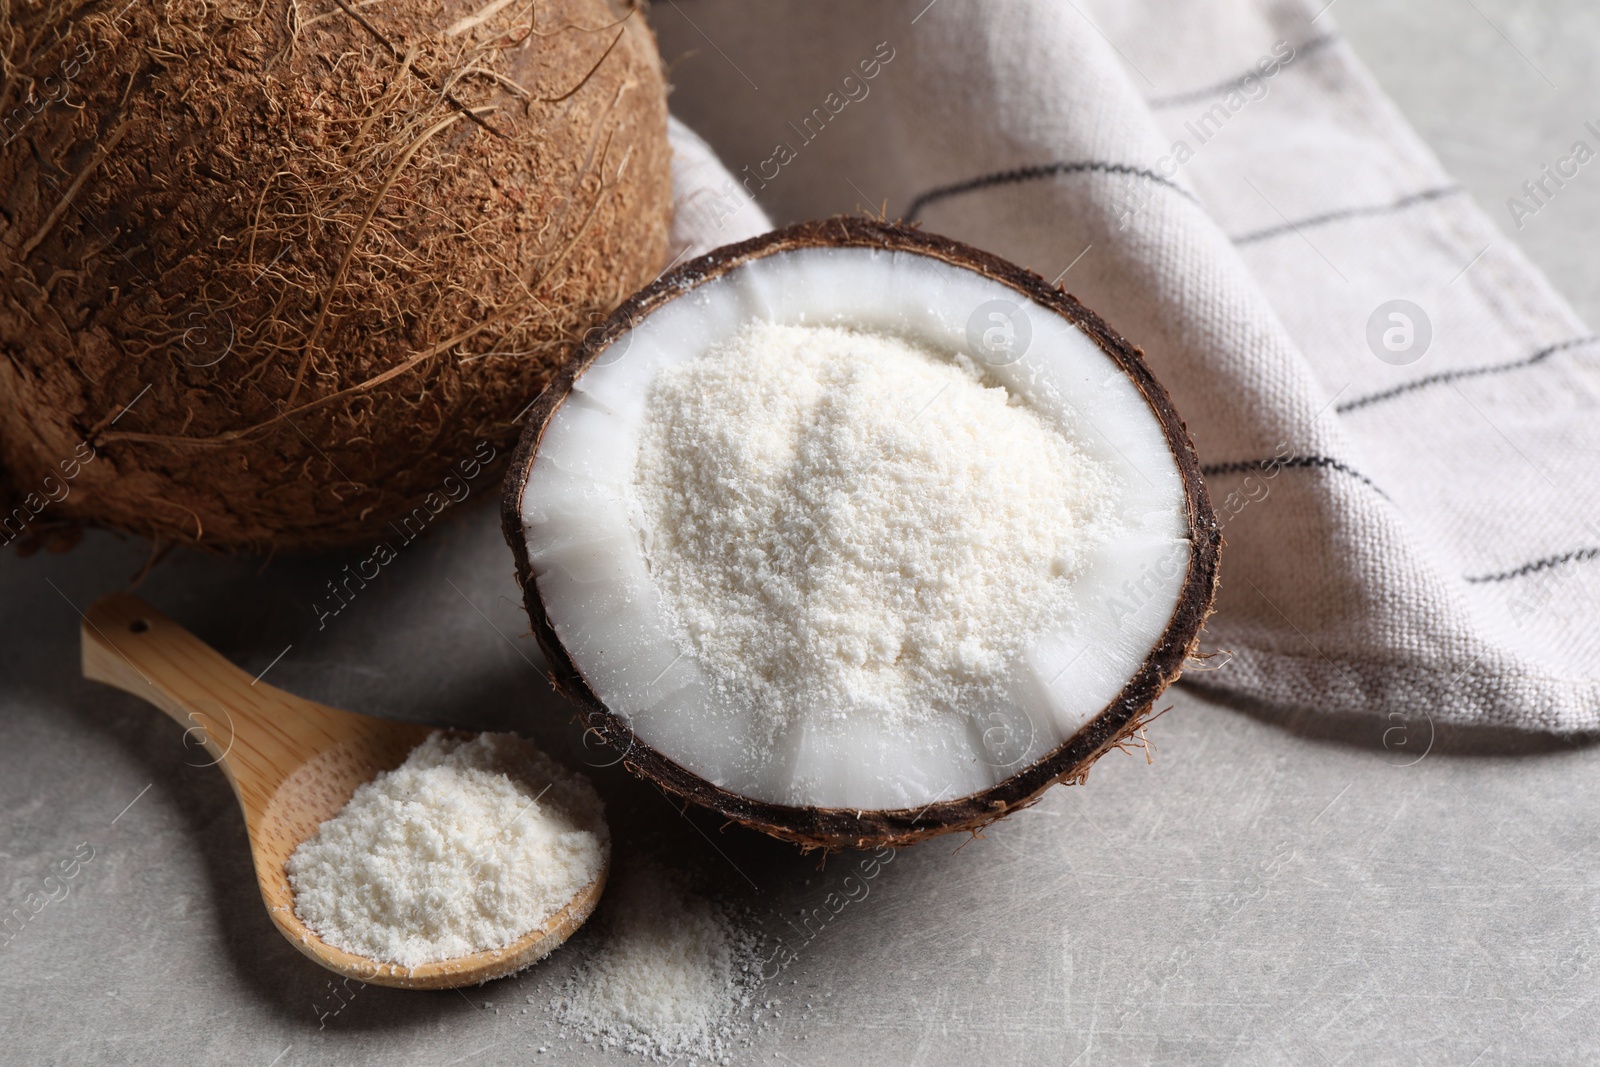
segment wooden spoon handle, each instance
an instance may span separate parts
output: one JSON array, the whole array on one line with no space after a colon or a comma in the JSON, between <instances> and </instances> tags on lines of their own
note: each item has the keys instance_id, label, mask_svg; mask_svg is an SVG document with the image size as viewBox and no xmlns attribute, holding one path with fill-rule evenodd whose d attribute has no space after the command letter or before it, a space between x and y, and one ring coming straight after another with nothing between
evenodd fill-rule
<instances>
[{"instance_id":1,"label":"wooden spoon handle","mask_svg":"<svg viewBox=\"0 0 1600 1067\"><path fill-rule=\"evenodd\" d=\"M82 621L82 671L86 678L119 688L152 703L188 729L184 743L198 741L227 774L252 825L285 778L308 759L344 741L367 736L382 727L364 718L290 695L248 675L175 622L132 595L117 593L105 596L89 608Z\"/></svg>"}]
</instances>

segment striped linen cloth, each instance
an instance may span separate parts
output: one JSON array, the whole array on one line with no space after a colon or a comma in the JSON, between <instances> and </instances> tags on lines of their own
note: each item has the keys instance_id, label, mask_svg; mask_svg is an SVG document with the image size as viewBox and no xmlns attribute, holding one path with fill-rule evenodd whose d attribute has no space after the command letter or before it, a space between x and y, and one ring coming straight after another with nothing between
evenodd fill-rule
<instances>
[{"instance_id":1,"label":"striped linen cloth","mask_svg":"<svg viewBox=\"0 0 1600 1067\"><path fill-rule=\"evenodd\" d=\"M1058 281L1144 350L1193 432L1226 537L1219 600L1203 642L1227 653L1184 680L1280 707L1565 732L1595 728L1600 714L1600 510L1600 435L1594 338L1544 279L1446 174L1341 39L1321 0L922 0L861 4L846 0L664 0L651 13L674 79L673 112L715 146L726 172L680 126L675 137L701 164L681 174L679 253L740 239L765 223L744 192L780 221L878 209L1012 259Z\"/></svg>"}]
</instances>

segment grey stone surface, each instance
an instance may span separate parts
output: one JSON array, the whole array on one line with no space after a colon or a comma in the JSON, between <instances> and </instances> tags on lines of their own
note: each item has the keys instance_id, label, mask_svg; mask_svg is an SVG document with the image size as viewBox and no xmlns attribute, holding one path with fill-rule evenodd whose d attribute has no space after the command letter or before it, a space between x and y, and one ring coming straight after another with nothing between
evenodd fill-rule
<instances>
[{"instance_id":1,"label":"grey stone surface","mask_svg":"<svg viewBox=\"0 0 1600 1067\"><path fill-rule=\"evenodd\" d=\"M736 1063L1590 1063L1600 1056L1600 1030L1591 1021L1600 984L1600 750L1550 739L1435 731L1427 714L1353 724L1219 705L1180 691L1149 732L1156 756L1112 754L1090 776L970 842L941 840L899 852L860 899L805 939L785 922L836 888L852 857L818 860L677 806L613 768L595 771L616 829L618 861L650 853L683 870L799 954L759 995L782 1003ZM100 533L66 556L0 559L0 913L16 908L85 843L94 857L0 947L0 1063L430 1064L624 1061L551 1028L546 1002L573 964L569 948L522 976L459 992L342 991L275 933L257 896L238 810L220 773L153 707L77 678L77 607L128 581L145 561L145 547ZM463 504L321 629L311 603L356 553L269 564L178 553L156 567L138 591L271 683L340 707L442 724L524 730L575 763L608 761L584 748L536 671L491 502ZM1584 65L1600 37L1600 19L1579 0L1524 9L1505 3L1341 1L1335 14L1402 107L1490 212L1577 133L1599 74ZM1600 310L1600 277L1591 255L1600 178L1586 173L1516 236L1582 310Z\"/></svg>"}]
</instances>

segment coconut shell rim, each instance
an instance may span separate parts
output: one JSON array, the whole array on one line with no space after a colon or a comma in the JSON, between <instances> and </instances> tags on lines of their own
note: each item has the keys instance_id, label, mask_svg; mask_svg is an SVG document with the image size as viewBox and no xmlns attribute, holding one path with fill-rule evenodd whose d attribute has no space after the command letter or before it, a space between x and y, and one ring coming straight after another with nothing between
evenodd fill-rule
<instances>
[{"instance_id":1,"label":"coconut shell rim","mask_svg":"<svg viewBox=\"0 0 1600 1067\"><path fill-rule=\"evenodd\" d=\"M581 723L621 755L620 760L631 772L667 792L766 834L810 848L870 848L902 845L946 833L978 830L1009 813L1031 805L1057 782L1082 782L1094 761L1135 733L1195 649L1215 596L1222 539L1193 443L1165 388L1155 379L1140 351L1070 294L1035 273L992 254L945 237L868 217L839 216L789 225L715 250L666 272L627 300L574 351L531 409L508 468L502 502L502 523L534 634L547 659L552 686L576 704ZM545 429L579 378L617 337L664 304L752 260L795 250L821 247L860 247L925 255L978 273L1067 318L1095 342L1133 381L1161 426L1184 486L1192 551L1178 601L1158 641L1116 697L1052 751L985 790L913 809L873 809L802 807L758 800L719 787L637 738L625 720L607 708L587 682L560 641L539 597L522 526L522 496Z\"/></svg>"}]
</instances>

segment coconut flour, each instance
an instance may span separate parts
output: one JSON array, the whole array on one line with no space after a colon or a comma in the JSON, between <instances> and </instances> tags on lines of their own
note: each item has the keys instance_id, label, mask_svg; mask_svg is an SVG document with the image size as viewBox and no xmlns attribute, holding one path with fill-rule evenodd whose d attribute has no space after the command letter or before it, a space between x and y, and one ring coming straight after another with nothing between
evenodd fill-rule
<instances>
[{"instance_id":1,"label":"coconut flour","mask_svg":"<svg viewBox=\"0 0 1600 1067\"><path fill-rule=\"evenodd\" d=\"M686 889L678 876L646 860L624 871L608 891L601 908L598 946L580 965L551 1004L557 1022L576 1032L585 1041L659 1060L727 1062L734 1047L749 1039L751 1021L745 1015L761 977L756 939L734 922L721 906Z\"/></svg>"},{"instance_id":2,"label":"coconut flour","mask_svg":"<svg viewBox=\"0 0 1600 1067\"><path fill-rule=\"evenodd\" d=\"M292 853L286 864L298 916L325 942L371 959L409 967L505 946L547 921L599 875L609 855L609 839L601 802L587 781L566 770L512 734L482 734L467 740L436 732L413 750L401 766L359 787L346 806Z\"/></svg>"},{"instance_id":3,"label":"coconut flour","mask_svg":"<svg viewBox=\"0 0 1600 1067\"><path fill-rule=\"evenodd\" d=\"M756 322L727 342L659 373L646 408L634 482L650 569L691 648L722 697L746 708L775 735L801 722L869 716L889 727L929 714L955 714L999 680L1030 638L1070 604L1070 580L1110 491L1109 476L1027 405L985 377L982 366L896 336L841 328Z\"/></svg>"}]
</instances>

